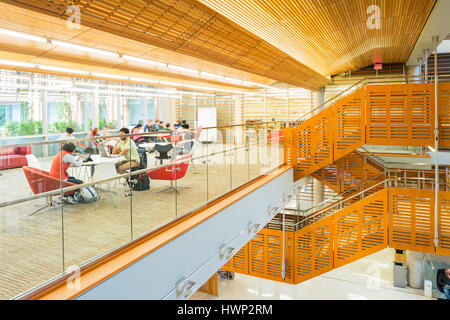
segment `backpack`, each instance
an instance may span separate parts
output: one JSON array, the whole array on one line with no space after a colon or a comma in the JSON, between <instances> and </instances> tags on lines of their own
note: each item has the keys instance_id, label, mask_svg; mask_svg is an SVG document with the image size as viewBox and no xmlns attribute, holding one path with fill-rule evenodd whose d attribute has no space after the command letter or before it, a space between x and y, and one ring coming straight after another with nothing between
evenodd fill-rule
<instances>
[{"instance_id":1,"label":"backpack","mask_svg":"<svg viewBox=\"0 0 450 320\"><path fill-rule=\"evenodd\" d=\"M149 190L150 188L150 180L148 176L144 173L139 173L141 174L136 175L134 179L133 180L133 190L136 191L142 191Z\"/></svg>"},{"instance_id":2,"label":"backpack","mask_svg":"<svg viewBox=\"0 0 450 320\"><path fill-rule=\"evenodd\" d=\"M75 198L81 203L87 203L96 202L98 198L98 196L96 190L91 186L86 186L88 187L83 187L79 189L79 190L75 192L74 197Z\"/></svg>"},{"instance_id":3,"label":"backpack","mask_svg":"<svg viewBox=\"0 0 450 320\"><path fill-rule=\"evenodd\" d=\"M143 169L147 168L147 158L146 149L144 148L139 148L138 146L137 151L140 157L140 168Z\"/></svg>"}]
</instances>

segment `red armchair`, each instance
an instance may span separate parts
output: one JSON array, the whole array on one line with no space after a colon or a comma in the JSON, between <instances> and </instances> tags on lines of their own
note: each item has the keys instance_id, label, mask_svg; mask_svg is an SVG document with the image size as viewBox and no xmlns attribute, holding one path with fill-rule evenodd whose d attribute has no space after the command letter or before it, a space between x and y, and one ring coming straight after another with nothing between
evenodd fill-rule
<instances>
[{"instance_id":1,"label":"red armchair","mask_svg":"<svg viewBox=\"0 0 450 320\"><path fill-rule=\"evenodd\" d=\"M0 170L21 167L28 165L26 155L31 153L31 146L21 147L0 147Z\"/></svg>"},{"instance_id":2,"label":"red armchair","mask_svg":"<svg viewBox=\"0 0 450 320\"><path fill-rule=\"evenodd\" d=\"M268 143L284 143L284 130L274 130L268 135L267 140Z\"/></svg>"},{"instance_id":3,"label":"red armchair","mask_svg":"<svg viewBox=\"0 0 450 320\"><path fill-rule=\"evenodd\" d=\"M178 188L175 188L173 182L177 180L181 179L186 175L192 155L188 154L176 160L177 164L175 166L173 165L148 171L147 174L151 180L165 180L170 181L170 187L157 191L160 192L167 190L172 190L179 193Z\"/></svg>"},{"instance_id":4,"label":"red armchair","mask_svg":"<svg viewBox=\"0 0 450 320\"><path fill-rule=\"evenodd\" d=\"M22 168L26 178L31 189L34 194L39 194L60 189L61 187L61 182L60 180L50 176L49 172L39 169L31 167L25 166ZM55 202L51 200L51 195L46 198L46 205L29 214L31 215L40 211L48 207L54 206ZM77 185L63 180L62 186L63 188ZM75 190L64 193L67 194L72 194L76 192Z\"/></svg>"}]
</instances>

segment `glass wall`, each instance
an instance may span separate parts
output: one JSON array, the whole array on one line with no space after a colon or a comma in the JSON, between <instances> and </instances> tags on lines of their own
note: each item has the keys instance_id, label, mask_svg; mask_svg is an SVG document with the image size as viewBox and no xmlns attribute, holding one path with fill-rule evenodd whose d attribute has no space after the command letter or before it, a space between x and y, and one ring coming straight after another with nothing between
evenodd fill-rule
<instances>
[{"instance_id":1,"label":"glass wall","mask_svg":"<svg viewBox=\"0 0 450 320\"><path fill-rule=\"evenodd\" d=\"M149 86L72 78L0 70L0 265L3 275L0 279L0 298L11 298L50 279L75 268L149 232L215 199L284 163L282 131L288 124L277 120L288 120L295 114L288 109L292 104L283 91L251 92L247 95L225 94L172 90L162 94L162 90ZM118 128L134 126L157 118L172 125L177 118L186 120L191 128L185 129L136 134L131 137L118 136ZM250 113L249 97L254 97L255 104L255 113ZM98 127L100 136L91 139L91 129ZM72 137L63 135L68 126L74 130ZM72 142L75 154L68 152ZM264 115L258 115L263 105Z\"/></svg>"},{"instance_id":2,"label":"glass wall","mask_svg":"<svg viewBox=\"0 0 450 320\"><path fill-rule=\"evenodd\" d=\"M101 137L9 144L0 148L0 265L2 272L0 279L0 299L12 298L61 274L81 267L89 261L172 221L284 163L283 154L283 144L278 139L269 139L269 128L265 126L243 125L204 129L196 128L179 132L164 132L127 136L110 135ZM95 146L93 154L78 147L91 144ZM139 135L149 139L132 140Z\"/></svg>"}]
</instances>

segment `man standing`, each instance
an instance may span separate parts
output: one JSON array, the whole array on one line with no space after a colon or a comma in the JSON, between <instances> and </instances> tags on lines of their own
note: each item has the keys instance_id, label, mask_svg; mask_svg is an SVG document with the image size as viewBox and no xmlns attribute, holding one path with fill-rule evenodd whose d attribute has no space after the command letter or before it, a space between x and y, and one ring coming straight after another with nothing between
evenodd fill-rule
<instances>
[{"instance_id":1,"label":"man standing","mask_svg":"<svg viewBox=\"0 0 450 320\"><path fill-rule=\"evenodd\" d=\"M137 151L137 149L134 141L125 135L129 134L129 129L125 127L120 129L119 135L121 135L120 140L117 141L112 153L117 155L124 156L126 160L120 161L115 164L117 172L121 174L125 173L127 169L134 168L138 168L140 165L140 157Z\"/></svg>"}]
</instances>

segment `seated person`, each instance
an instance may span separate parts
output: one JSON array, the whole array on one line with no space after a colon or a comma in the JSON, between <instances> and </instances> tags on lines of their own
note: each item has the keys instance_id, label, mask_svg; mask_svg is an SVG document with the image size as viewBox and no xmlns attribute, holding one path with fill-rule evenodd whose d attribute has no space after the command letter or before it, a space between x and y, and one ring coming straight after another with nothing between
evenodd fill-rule
<instances>
[{"instance_id":1,"label":"seated person","mask_svg":"<svg viewBox=\"0 0 450 320\"><path fill-rule=\"evenodd\" d=\"M144 132L151 132L151 128L153 125L153 121L154 120L150 119L149 118L148 123L144 128Z\"/></svg>"},{"instance_id":2,"label":"seated person","mask_svg":"<svg viewBox=\"0 0 450 320\"><path fill-rule=\"evenodd\" d=\"M98 127L95 127L91 132L91 137L96 137L100 136ZM99 144L100 144L105 140L100 138L98 139L93 139L94 143L98 145Z\"/></svg>"},{"instance_id":3,"label":"seated person","mask_svg":"<svg viewBox=\"0 0 450 320\"><path fill-rule=\"evenodd\" d=\"M442 292L445 294L447 300L450 300L450 268L445 268L444 270L440 269L439 268L437 279L437 285L440 290Z\"/></svg>"},{"instance_id":4,"label":"seated person","mask_svg":"<svg viewBox=\"0 0 450 320\"><path fill-rule=\"evenodd\" d=\"M67 129L66 127L66 132L57 140L67 140L78 139L73 135L73 131L74 131L72 128L68 127ZM75 142L76 150L79 153L84 153L87 147L87 146L82 144L78 142Z\"/></svg>"},{"instance_id":5,"label":"seated person","mask_svg":"<svg viewBox=\"0 0 450 320\"><path fill-rule=\"evenodd\" d=\"M170 127L171 126L170 123L166 123L164 129L163 127L162 131L172 131Z\"/></svg>"},{"instance_id":6,"label":"seated person","mask_svg":"<svg viewBox=\"0 0 450 320\"><path fill-rule=\"evenodd\" d=\"M73 134L73 129L69 127L67 129L66 127L65 133L58 139L61 140L67 140L76 139L75 135L74 137Z\"/></svg>"},{"instance_id":7,"label":"seated person","mask_svg":"<svg viewBox=\"0 0 450 320\"><path fill-rule=\"evenodd\" d=\"M127 136L122 136L116 143L115 147L113 149L112 154L117 154L121 156L124 156L126 160L120 161L115 164L117 172L121 174L125 173L128 169L133 168L138 168L140 165L140 157L137 151L137 148L135 142ZM125 135L129 134L129 129L125 127L120 129L119 135Z\"/></svg>"},{"instance_id":8,"label":"seated person","mask_svg":"<svg viewBox=\"0 0 450 320\"><path fill-rule=\"evenodd\" d=\"M182 125L179 134L181 134L183 138L182 139L177 145L174 150L175 155L188 154L191 152L193 142L191 133L189 129L189 125L186 123Z\"/></svg>"},{"instance_id":9,"label":"seated person","mask_svg":"<svg viewBox=\"0 0 450 320\"><path fill-rule=\"evenodd\" d=\"M54 158L52 162L49 174L52 177L76 184L82 184L83 181L70 176L67 171L69 167L80 167L83 162L84 154L79 157L74 154L76 149L74 143L69 142L64 144L62 148L61 152L57 153ZM72 203L77 203L76 199L69 197L68 201Z\"/></svg>"},{"instance_id":10,"label":"seated person","mask_svg":"<svg viewBox=\"0 0 450 320\"><path fill-rule=\"evenodd\" d=\"M140 133L142 128L142 126L140 123L138 124L132 129L131 133L134 134ZM135 142L136 141L143 137L144 136L138 135L134 136L132 136L132 138Z\"/></svg>"},{"instance_id":11,"label":"seated person","mask_svg":"<svg viewBox=\"0 0 450 320\"><path fill-rule=\"evenodd\" d=\"M175 123L174 124L174 129L175 129L174 131L180 128L182 124L180 120L181 119L177 119Z\"/></svg>"},{"instance_id":12,"label":"seated person","mask_svg":"<svg viewBox=\"0 0 450 320\"><path fill-rule=\"evenodd\" d=\"M155 124L154 122L150 129L150 132L156 132L160 130L159 121L160 123L159 119L156 119Z\"/></svg>"}]
</instances>

